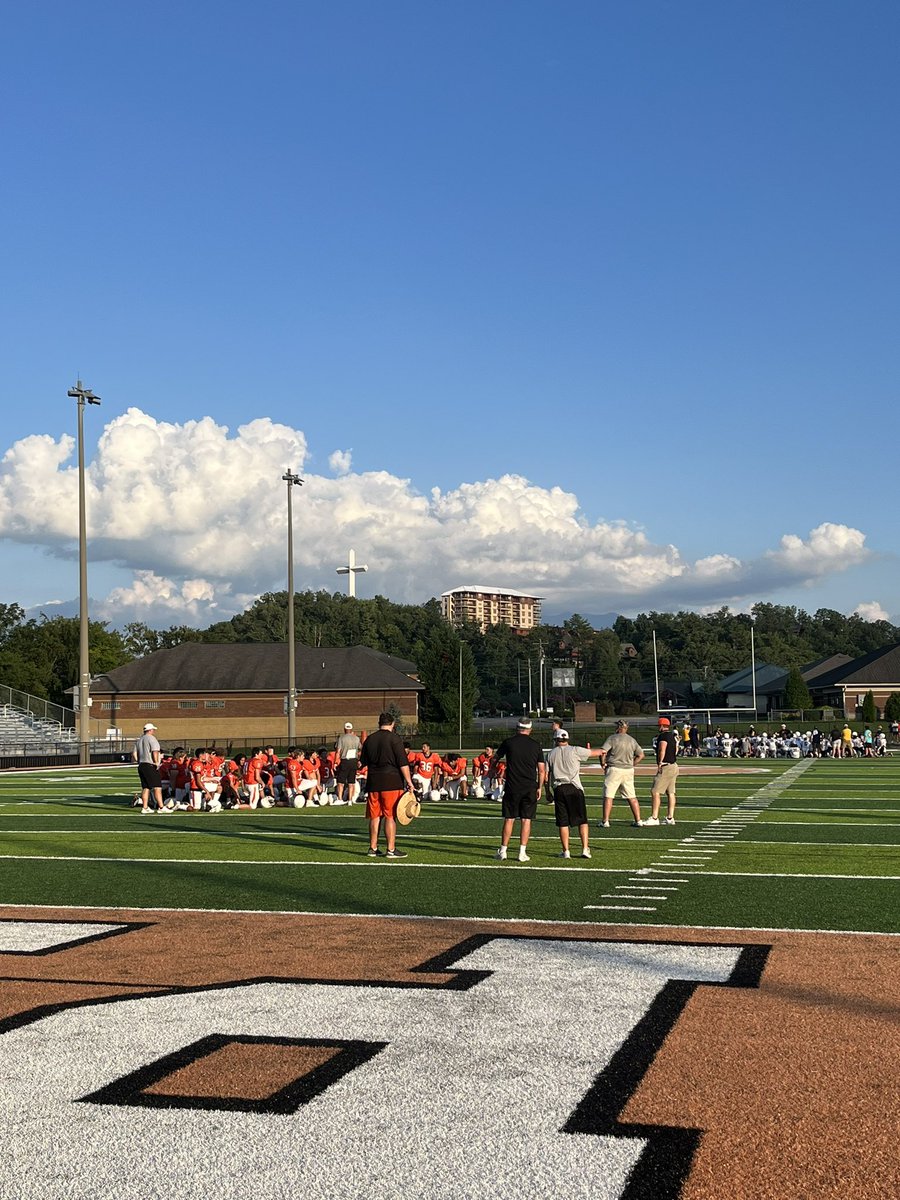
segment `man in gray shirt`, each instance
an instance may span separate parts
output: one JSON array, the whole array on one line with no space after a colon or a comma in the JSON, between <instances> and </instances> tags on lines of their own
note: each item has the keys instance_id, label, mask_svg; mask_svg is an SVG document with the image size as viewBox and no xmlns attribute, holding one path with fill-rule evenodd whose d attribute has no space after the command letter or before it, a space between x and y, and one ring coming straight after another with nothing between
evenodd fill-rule
<instances>
[{"instance_id":1,"label":"man in gray shirt","mask_svg":"<svg viewBox=\"0 0 900 1200\"><path fill-rule=\"evenodd\" d=\"M136 740L132 755L133 761L137 762L141 786L142 815L149 813L149 801L151 789L159 813L168 812L163 803L161 779L159 769L161 758L161 747L155 735L157 726L148 722L144 727L142 736Z\"/></svg>"},{"instance_id":2,"label":"man in gray shirt","mask_svg":"<svg viewBox=\"0 0 900 1200\"><path fill-rule=\"evenodd\" d=\"M589 843L589 829L584 792L580 777L580 765L592 757L601 755L601 751L570 745L568 732L559 725L554 732L554 746L548 757L549 775L553 792L556 822L562 847L560 857L568 860L571 856L569 846L570 828L577 825L581 839L583 858L591 858Z\"/></svg>"},{"instance_id":3,"label":"man in gray shirt","mask_svg":"<svg viewBox=\"0 0 900 1200\"><path fill-rule=\"evenodd\" d=\"M600 757L605 769L603 817L602 828L609 827L613 801L621 787L634 817L633 824L639 827L643 825L634 785L634 767L645 757L644 752L635 739L628 733L628 722L620 719L616 725L616 733L607 738L600 750Z\"/></svg>"},{"instance_id":4,"label":"man in gray shirt","mask_svg":"<svg viewBox=\"0 0 900 1200\"><path fill-rule=\"evenodd\" d=\"M335 744L335 750L338 756L335 766L336 792L336 805L344 805L344 789L348 791L346 803L353 804L356 787L356 777L361 745L361 740L353 731L352 723L348 722L344 724L344 731Z\"/></svg>"}]
</instances>

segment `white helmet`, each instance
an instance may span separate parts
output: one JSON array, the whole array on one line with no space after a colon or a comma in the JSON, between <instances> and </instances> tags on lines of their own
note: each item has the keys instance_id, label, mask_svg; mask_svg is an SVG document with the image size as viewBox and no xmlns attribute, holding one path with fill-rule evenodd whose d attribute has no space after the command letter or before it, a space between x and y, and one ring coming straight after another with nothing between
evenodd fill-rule
<instances>
[{"instance_id":1,"label":"white helmet","mask_svg":"<svg viewBox=\"0 0 900 1200\"><path fill-rule=\"evenodd\" d=\"M267 809L273 807L273 800L269 796L265 795L260 798L260 806Z\"/></svg>"},{"instance_id":2,"label":"white helmet","mask_svg":"<svg viewBox=\"0 0 900 1200\"><path fill-rule=\"evenodd\" d=\"M297 792L292 799L292 804L294 808L301 809L305 807L306 803L306 798L304 794Z\"/></svg>"},{"instance_id":3,"label":"white helmet","mask_svg":"<svg viewBox=\"0 0 900 1200\"><path fill-rule=\"evenodd\" d=\"M430 801L435 802L440 801L441 797L441 792L436 789L432 789L429 793L429 797Z\"/></svg>"},{"instance_id":4,"label":"white helmet","mask_svg":"<svg viewBox=\"0 0 900 1200\"><path fill-rule=\"evenodd\" d=\"M479 783L476 783L473 788L473 796L478 799L483 799L485 794L483 786Z\"/></svg>"},{"instance_id":5,"label":"white helmet","mask_svg":"<svg viewBox=\"0 0 900 1200\"><path fill-rule=\"evenodd\" d=\"M208 802L209 811L214 812L218 812L222 811L222 805L218 797L213 797Z\"/></svg>"}]
</instances>

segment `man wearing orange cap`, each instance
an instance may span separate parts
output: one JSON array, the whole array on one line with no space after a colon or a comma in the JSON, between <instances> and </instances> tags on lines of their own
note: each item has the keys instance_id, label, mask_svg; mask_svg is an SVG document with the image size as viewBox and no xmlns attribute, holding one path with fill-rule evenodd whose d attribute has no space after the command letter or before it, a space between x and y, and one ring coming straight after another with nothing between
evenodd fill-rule
<instances>
[{"instance_id":1,"label":"man wearing orange cap","mask_svg":"<svg viewBox=\"0 0 900 1200\"><path fill-rule=\"evenodd\" d=\"M661 716L658 721L658 734L656 744L657 771L651 787L651 816L644 821L644 825L659 825L659 815L662 793L667 794L667 815L665 819L667 825L675 825L676 787L678 772L677 758L678 744L678 735L671 727L669 719Z\"/></svg>"}]
</instances>

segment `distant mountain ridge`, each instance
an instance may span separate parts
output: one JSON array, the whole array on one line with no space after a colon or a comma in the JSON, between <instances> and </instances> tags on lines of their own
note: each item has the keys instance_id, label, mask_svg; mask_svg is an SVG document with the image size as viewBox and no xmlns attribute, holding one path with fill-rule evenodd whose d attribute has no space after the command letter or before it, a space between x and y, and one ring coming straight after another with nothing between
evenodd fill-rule
<instances>
[{"instance_id":1,"label":"distant mountain ridge","mask_svg":"<svg viewBox=\"0 0 900 1200\"><path fill-rule=\"evenodd\" d=\"M613 612L598 614L592 614L584 612L577 613L596 630L600 630L610 628L614 625L620 614ZM543 607L541 619L543 624L554 625L561 625L574 614L570 611L566 612L559 609L551 610Z\"/></svg>"}]
</instances>

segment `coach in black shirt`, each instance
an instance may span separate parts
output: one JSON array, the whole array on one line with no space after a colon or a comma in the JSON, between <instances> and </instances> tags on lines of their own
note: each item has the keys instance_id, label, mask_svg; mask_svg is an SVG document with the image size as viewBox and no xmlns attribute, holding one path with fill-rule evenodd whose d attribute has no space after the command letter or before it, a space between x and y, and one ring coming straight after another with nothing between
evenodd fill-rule
<instances>
[{"instance_id":1,"label":"coach in black shirt","mask_svg":"<svg viewBox=\"0 0 900 1200\"><path fill-rule=\"evenodd\" d=\"M518 722L518 733L506 739L498 748L494 757L494 764L505 758L506 770L503 798L503 815L502 840L496 856L501 861L505 860L515 820L520 820L520 846L518 858L521 863L530 861L526 851L532 823L544 783L546 768L541 747L531 738L532 722L524 718Z\"/></svg>"},{"instance_id":2,"label":"coach in black shirt","mask_svg":"<svg viewBox=\"0 0 900 1200\"><path fill-rule=\"evenodd\" d=\"M657 772L651 786L651 816L644 821L644 825L658 825L661 797L665 791L667 797L667 815L664 822L668 825L675 825L676 789L679 769L677 764L678 742L678 734L671 727L669 719L661 716L658 721L658 733L656 745Z\"/></svg>"}]
</instances>

